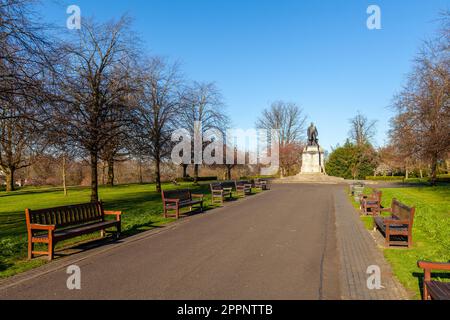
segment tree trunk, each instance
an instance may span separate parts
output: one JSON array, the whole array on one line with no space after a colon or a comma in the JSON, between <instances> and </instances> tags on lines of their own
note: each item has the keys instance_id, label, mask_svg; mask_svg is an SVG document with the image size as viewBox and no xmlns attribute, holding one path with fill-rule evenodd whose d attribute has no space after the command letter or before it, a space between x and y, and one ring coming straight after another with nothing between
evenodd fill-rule
<instances>
[{"instance_id":1,"label":"tree trunk","mask_svg":"<svg viewBox=\"0 0 450 320\"><path fill-rule=\"evenodd\" d=\"M199 166L200 165L196 164L194 166L194 183L196 184L198 183L199 171Z\"/></svg>"},{"instance_id":2,"label":"tree trunk","mask_svg":"<svg viewBox=\"0 0 450 320\"><path fill-rule=\"evenodd\" d=\"M142 184L143 184L143 179L142 166L142 162L140 159L138 163L139 171L139 183Z\"/></svg>"},{"instance_id":3,"label":"tree trunk","mask_svg":"<svg viewBox=\"0 0 450 320\"><path fill-rule=\"evenodd\" d=\"M102 161L101 170L101 181L102 185L105 185L106 184L105 177L105 172L106 166L104 161Z\"/></svg>"},{"instance_id":4,"label":"tree trunk","mask_svg":"<svg viewBox=\"0 0 450 320\"><path fill-rule=\"evenodd\" d=\"M187 178L188 177L187 173L188 165L184 164L182 165L183 169L183 178Z\"/></svg>"},{"instance_id":5,"label":"tree trunk","mask_svg":"<svg viewBox=\"0 0 450 320\"><path fill-rule=\"evenodd\" d=\"M8 168L5 173L6 175L6 190L7 192L11 192L15 190L15 186L14 177L15 169L13 168Z\"/></svg>"},{"instance_id":6,"label":"tree trunk","mask_svg":"<svg viewBox=\"0 0 450 320\"><path fill-rule=\"evenodd\" d=\"M423 179L423 170L421 169L419 170L420 174L420 178Z\"/></svg>"},{"instance_id":7,"label":"tree trunk","mask_svg":"<svg viewBox=\"0 0 450 320\"><path fill-rule=\"evenodd\" d=\"M107 185L110 185L108 186L113 187L114 185L114 181L115 177L114 172L114 161L113 159L109 159L108 162L108 170Z\"/></svg>"},{"instance_id":8,"label":"tree trunk","mask_svg":"<svg viewBox=\"0 0 450 320\"><path fill-rule=\"evenodd\" d=\"M97 202L98 200L98 155L96 151L91 151L90 158L91 156L91 202Z\"/></svg>"},{"instance_id":9,"label":"tree trunk","mask_svg":"<svg viewBox=\"0 0 450 320\"><path fill-rule=\"evenodd\" d=\"M431 185L435 186L437 181L437 172L438 162L438 158L435 154L432 158L431 169L431 181L430 179Z\"/></svg>"},{"instance_id":10,"label":"tree trunk","mask_svg":"<svg viewBox=\"0 0 450 320\"><path fill-rule=\"evenodd\" d=\"M68 194L67 190L66 177L66 158L67 157L63 156L62 163L62 180L63 184L64 196L67 196Z\"/></svg>"},{"instance_id":11,"label":"tree trunk","mask_svg":"<svg viewBox=\"0 0 450 320\"><path fill-rule=\"evenodd\" d=\"M232 178L232 171L231 173L232 169L231 166L227 166L227 180L231 180Z\"/></svg>"},{"instance_id":12,"label":"tree trunk","mask_svg":"<svg viewBox=\"0 0 450 320\"><path fill-rule=\"evenodd\" d=\"M161 193L162 189L161 186L161 182L160 165L160 158L158 157L156 157L155 162L155 166L156 184L156 191L159 193Z\"/></svg>"}]
</instances>

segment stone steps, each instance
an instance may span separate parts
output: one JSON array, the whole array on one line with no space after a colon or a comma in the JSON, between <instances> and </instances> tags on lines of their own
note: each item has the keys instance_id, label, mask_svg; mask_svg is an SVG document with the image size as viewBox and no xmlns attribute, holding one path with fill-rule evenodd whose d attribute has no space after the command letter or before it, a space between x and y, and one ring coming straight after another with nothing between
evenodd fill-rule
<instances>
[{"instance_id":1,"label":"stone steps","mask_svg":"<svg viewBox=\"0 0 450 320\"><path fill-rule=\"evenodd\" d=\"M289 177L278 179L273 181L273 183L306 183L327 184L343 184L347 183L345 179L336 177L332 177L324 174L299 174L296 176Z\"/></svg>"}]
</instances>

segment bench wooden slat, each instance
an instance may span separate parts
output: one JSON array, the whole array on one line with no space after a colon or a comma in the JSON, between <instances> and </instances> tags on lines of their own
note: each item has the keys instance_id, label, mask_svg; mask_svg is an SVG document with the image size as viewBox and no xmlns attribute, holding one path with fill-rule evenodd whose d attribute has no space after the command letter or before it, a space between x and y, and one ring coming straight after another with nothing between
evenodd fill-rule
<instances>
[{"instance_id":1,"label":"bench wooden slat","mask_svg":"<svg viewBox=\"0 0 450 320\"><path fill-rule=\"evenodd\" d=\"M446 283L435 281L431 281L426 283L427 288L430 295L433 300L450 300L450 283Z\"/></svg>"}]
</instances>

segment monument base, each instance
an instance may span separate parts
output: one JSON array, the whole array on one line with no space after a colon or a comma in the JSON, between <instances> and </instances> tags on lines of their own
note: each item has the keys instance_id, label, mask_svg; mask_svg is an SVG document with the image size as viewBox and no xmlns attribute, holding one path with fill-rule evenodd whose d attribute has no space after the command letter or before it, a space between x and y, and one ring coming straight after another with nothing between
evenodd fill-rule
<instances>
[{"instance_id":1,"label":"monument base","mask_svg":"<svg viewBox=\"0 0 450 320\"><path fill-rule=\"evenodd\" d=\"M317 146L307 146L304 150L302 157L302 163L301 174L325 174L324 161L324 151L321 147Z\"/></svg>"}]
</instances>

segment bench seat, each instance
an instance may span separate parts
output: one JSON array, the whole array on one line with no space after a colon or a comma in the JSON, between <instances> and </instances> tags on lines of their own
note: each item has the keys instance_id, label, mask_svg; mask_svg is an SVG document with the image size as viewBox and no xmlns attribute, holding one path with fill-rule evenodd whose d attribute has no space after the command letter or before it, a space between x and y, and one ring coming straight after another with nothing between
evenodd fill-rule
<instances>
[{"instance_id":1,"label":"bench seat","mask_svg":"<svg viewBox=\"0 0 450 320\"><path fill-rule=\"evenodd\" d=\"M53 235L53 239L58 240L63 240L75 237L81 235L88 234L105 229L117 226L118 222L116 221L106 221L104 222L94 223L80 226L78 227L60 230L55 231ZM48 240L48 233L46 234L37 235L33 236L33 240Z\"/></svg>"},{"instance_id":2,"label":"bench seat","mask_svg":"<svg viewBox=\"0 0 450 320\"><path fill-rule=\"evenodd\" d=\"M437 281L431 281L426 283L428 291L428 292L430 296L433 300L450 300L450 283L446 283Z\"/></svg>"},{"instance_id":3,"label":"bench seat","mask_svg":"<svg viewBox=\"0 0 450 320\"><path fill-rule=\"evenodd\" d=\"M408 225L392 225L391 227L390 225L391 234L393 233L391 232L400 233L404 233L405 236L409 235L408 234ZM379 230L383 232L384 233L386 233L386 229L387 229L385 221L386 220L382 217L375 217L374 220ZM391 217L391 219L395 220L399 220L394 217Z\"/></svg>"}]
</instances>

